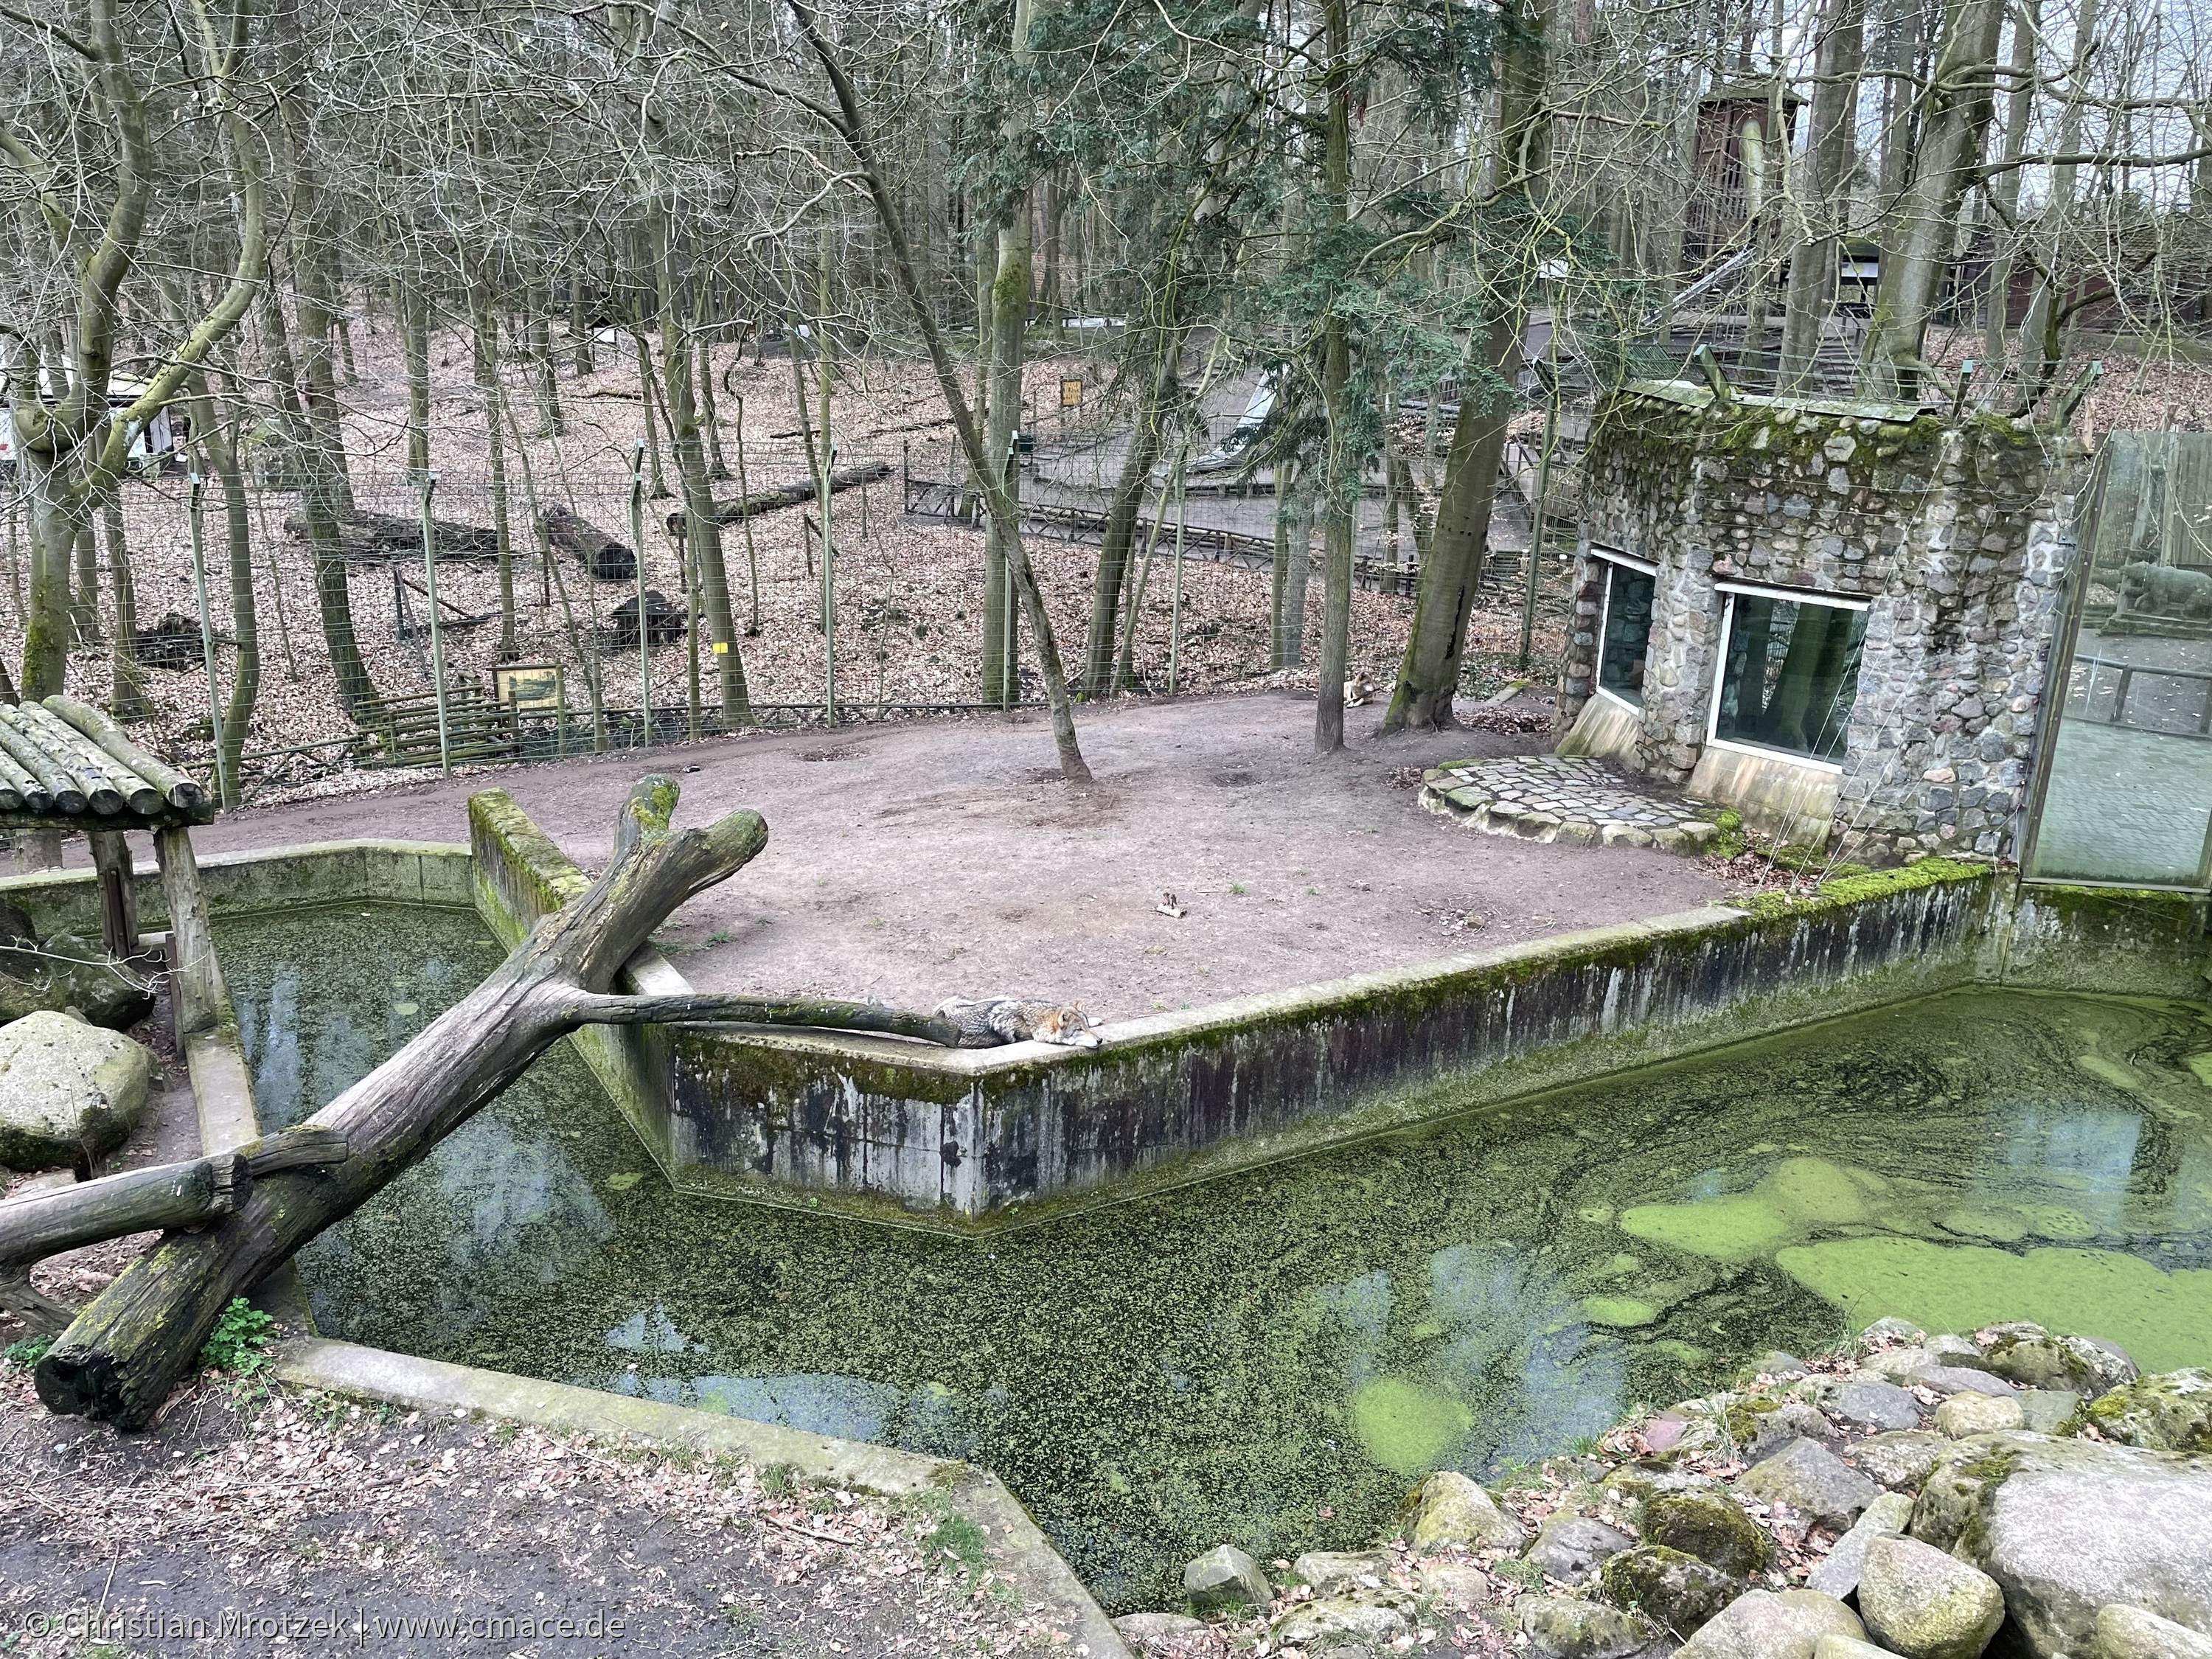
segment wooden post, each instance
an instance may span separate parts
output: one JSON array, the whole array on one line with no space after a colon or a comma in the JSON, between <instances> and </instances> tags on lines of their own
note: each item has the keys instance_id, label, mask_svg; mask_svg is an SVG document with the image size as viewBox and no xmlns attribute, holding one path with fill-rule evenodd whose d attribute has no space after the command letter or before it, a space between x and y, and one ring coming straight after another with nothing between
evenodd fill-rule
<instances>
[{"instance_id":1,"label":"wooden post","mask_svg":"<svg viewBox=\"0 0 2212 1659\"><path fill-rule=\"evenodd\" d=\"M138 921L135 892L133 857L125 834L115 830L93 830L88 835L101 898L103 943L110 955L124 962L138 955Z\"/></svg>"},{"instance_id":2,"label":"wooden post","mask_svg":"<svg viewBox=\"0 0 2212 1659\"><path fill-rule=\"evenodd\" d=\"M186 826L162 827L153 832L165 903L170 918L169 951L172 1007L175 1031L178 1040L215 1025L221 998L221 983L213 951L208 910Z\"/></svg>"}]
</instances>

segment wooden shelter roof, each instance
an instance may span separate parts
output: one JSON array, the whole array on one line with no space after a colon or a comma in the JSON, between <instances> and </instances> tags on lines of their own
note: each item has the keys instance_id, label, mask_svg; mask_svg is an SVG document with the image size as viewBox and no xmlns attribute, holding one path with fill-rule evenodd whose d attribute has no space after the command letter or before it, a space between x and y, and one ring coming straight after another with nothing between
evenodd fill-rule
<instances>
[{"instance_id":1,"label":"wooden shelter roof","mask_svg":"<svg viewBox=\"0 0 2212 1659\"><path fill-rule=\"evenodd\" d=\"M106 714L64 696L14 705L0 703L0 827L100 831L163 829L210 823L215 816L214 804L198 783L138 746Z\"/></svg>"}]
</instances>

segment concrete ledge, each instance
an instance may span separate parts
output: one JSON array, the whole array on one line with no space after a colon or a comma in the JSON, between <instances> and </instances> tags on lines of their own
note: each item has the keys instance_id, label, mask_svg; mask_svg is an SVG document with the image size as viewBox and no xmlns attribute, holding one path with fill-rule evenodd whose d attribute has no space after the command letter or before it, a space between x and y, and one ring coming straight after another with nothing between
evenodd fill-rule
<instances>
[{"instance_id":1,"label":"concrete ledge","mask_svg":"<svg viewBox=\"0 0 2212 1659\"><path fill-rule=\"evenodd\" d=\"M971 1465L586 1389L416 1358L347 1343L311 1338L287 1343L277 1352L273 1373L288 1383L414 1410L463 1411L501 1420L742 1459L755 1467L781 1465L810 1478L893 1497L937 1492L988 1534L994 1567L1030 1600L1051 1607L1068 1622L1077 1652L1097 1659L1128 1659L1128 1651L1106 1616L1025 1511L996 1477Z\"/></svg>"}]
</instances>

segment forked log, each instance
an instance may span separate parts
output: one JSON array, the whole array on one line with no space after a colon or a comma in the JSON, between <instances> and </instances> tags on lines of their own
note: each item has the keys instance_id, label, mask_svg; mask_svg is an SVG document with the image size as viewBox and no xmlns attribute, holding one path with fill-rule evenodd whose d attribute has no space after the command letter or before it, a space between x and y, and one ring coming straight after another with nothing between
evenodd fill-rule
<instances>
[{"instance_id":1,"label":"forked log","mask_svg":"<svg viewBox=\"0 0 2212 1659\"><path fill-rule=\"evenodd\" d=\"M242 1202L197 1232L172 1232L136 1261L78 1316L35 1370L37 1391L51 1410L138 1426L148 1421L193 1361L224 1306L320 1232L344 1218L501 1091L554 1040L587 1023L769 1021L879 1030L951 1045L960 1031L947 1020L861 1005L772 1000L716 994L632 998L609 993L615 975L674 908L741 868L766 847L767 825L757 813L738 810L705 829L672 830L678 788L672 779L653 775L635 786L619 816L615 855L607 871L562 908L547 915L484 981L382 1065L307 1121L344 1138L345 1156L320 1168L284 1170L255 1179Z\"/></svg>"}]
</instances>

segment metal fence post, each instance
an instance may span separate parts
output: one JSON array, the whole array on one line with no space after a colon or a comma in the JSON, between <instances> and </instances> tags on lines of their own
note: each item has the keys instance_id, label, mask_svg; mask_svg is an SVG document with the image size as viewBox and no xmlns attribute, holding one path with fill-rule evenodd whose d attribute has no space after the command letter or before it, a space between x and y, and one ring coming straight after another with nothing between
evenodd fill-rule
<instances>
[{"instance_id":1,"label":"metal fence post","mask_svg":"<svg viewBox=\"0 0 2212 1659\"><path fill-rule=\"evenodd\" d=\"M1188 445L1187 440L1179 452L1176 477L1176 519L1171 609L1170 652L1168 689L1170 697L1179 694L1179 667L1185 550L1186 511L1186 477Z\"/></svg>"},{"instance_id":2,"label":"metal fence post","mask_svg":"<svg viewBox=\"0 0 2212 1659\"><path fill-rule=\"evenodd\" d=\"M234 797L225 754L225 741L210 617L207 593L204 547L203 476L196 468L189 475L189 524L194 589L199 623L210 706L210 728L218 801L226 806L233 804Z\"/></svg>"},{"instance_id":3,"label":"metal fence post","mask_svg":"<svg viewBox=\"0 0 2212 1659\"><path fill-rule=\"evenodd\" d=\"M636 598L641 668L641 748L649 748L651 738L651 690L649 631L647 605L646 544L643 530L643 467L647 446L642 437L636 443L633 456L629 509L630 525L636 556ZM652 410L646 410L646 420L651 421Z\"/></svg>"},{"instance_id":4,"label":"metal fence post","mask_svg":"<svg viewBox=\"0 0 2212 1659\"><path fill-rule=\"evenodd\" d=\"M437 720L441 772L451 775L450 727L437 589L435 535L431 504L438 477L435 468L426 471L420 495L428 613L431 642L431 662Z\"/></svg>"},{"instance_id":5,"label":"metal fence post","mask_svg":"<svg viewBox=\"0 0 2212 1659\"><path fill-rule=\"evenodd\" d=\"M822 470L818 483L822 562L822 619L825 646L825 675L824 710L826 726L834 726L837 722L836 700L834 594L834 547L831 532L831 481L836 447L824 432L822 450Z\"/></svg>"}]
</instances>

